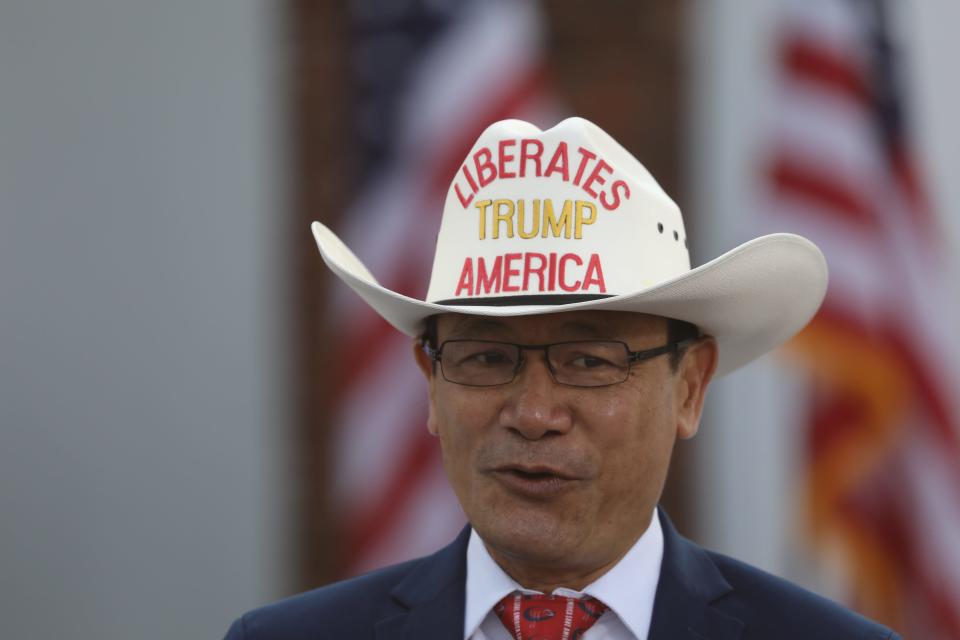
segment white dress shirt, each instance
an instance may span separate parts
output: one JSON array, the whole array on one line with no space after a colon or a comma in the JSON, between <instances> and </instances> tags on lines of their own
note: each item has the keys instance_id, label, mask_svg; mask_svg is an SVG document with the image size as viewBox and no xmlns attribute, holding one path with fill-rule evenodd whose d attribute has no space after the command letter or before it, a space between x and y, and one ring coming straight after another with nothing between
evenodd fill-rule
<instances>
[{"instance_id":1,"label":"white dress shirt","mask_svg":"<svg viewBox=\"0 0 960 640\"><path fill-rule=\"evenodd\" d=\"M578 598L588 594L610 607L584 635L584 640L647 640L663 554L663 533L655 509L650 525L624 557L611 569L581 591L564 588L555 589L552 594ZM540 593L522 587L503 571L492 558L476 532L472 530L468 546L464 635L465 640L511 640L511 635L491 610L501 599L516 590L526 593Z\"/></svg>"}]
</instances>

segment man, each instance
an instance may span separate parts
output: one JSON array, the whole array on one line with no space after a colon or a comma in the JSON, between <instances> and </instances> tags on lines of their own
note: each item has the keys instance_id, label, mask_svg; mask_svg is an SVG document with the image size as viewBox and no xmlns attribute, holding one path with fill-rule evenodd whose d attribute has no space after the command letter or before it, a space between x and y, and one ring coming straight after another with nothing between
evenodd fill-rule
<instances>
[{"instance_id":1,"label":"man","mask_svg":"<svg viewBox=\"0 0 960 640\"><path fill-rule=\"evenodd\" d=\"M436 554L313 591L244 615L228 631L228 639L389 638L499 640L538 638L602 640L896 638L892 632L822 598L737 561L704 550L679 535L658 505L675 440L696 434L707 387L713 377L743 365L789 338L815 314L826 288L826 266L818 248L799 236L780 234L755 239L696 269L690 269L681 212L638 161L593 123L573 117L544 132L520 120L495 123L482 134L452 183L445 206L427 301L414 300L385 289L329 230L315 222L313 230L323 257L332 270L398 329L414 337L414 356L427 381L430 407L427 429L439 438L445 470L470 524L453 543Z\"/></svg>"}]
</instances>

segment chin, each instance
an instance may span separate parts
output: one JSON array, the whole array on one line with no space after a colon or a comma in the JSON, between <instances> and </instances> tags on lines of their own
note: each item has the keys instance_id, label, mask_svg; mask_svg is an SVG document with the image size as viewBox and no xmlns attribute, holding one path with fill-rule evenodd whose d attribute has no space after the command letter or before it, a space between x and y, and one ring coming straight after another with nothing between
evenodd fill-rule
<instances>
[{"instance_id":1,"label":"chin","mask_svg":"<svg viewBox=\"0 0 960 640\"><path fill-rule=\"evenodd\" d=\"M487 514L488 518L480 518L475 522L471 521L477 532L487 545L494 548L499 553L512 559L535 563L555 563L569 558L586 536L567 518L545 514L534 509L519 509L515 514L501 508L496 514Z\"/></svg>"}]
</instances>

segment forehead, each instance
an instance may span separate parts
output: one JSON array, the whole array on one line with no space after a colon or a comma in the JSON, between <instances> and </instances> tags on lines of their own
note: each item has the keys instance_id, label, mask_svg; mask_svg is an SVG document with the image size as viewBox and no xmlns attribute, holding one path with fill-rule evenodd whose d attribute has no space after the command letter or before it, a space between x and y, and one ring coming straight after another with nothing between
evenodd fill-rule
<instances>
[{"instance_id":1,"label":"forehead","mask_svg":"<svg viewBox=\"0 0 960 640\"><path fill-rule=\"evenodd\" d=\"M533 342L574 339L591 339L595 338L628 340L649 337L661 338L666 336L666 319L659 316L628 312L591 310L526 316L498 317L457 314L443 314L438 319L438 340L469 337L510 339L520 342Z\"/></svg>"}]
</instances>

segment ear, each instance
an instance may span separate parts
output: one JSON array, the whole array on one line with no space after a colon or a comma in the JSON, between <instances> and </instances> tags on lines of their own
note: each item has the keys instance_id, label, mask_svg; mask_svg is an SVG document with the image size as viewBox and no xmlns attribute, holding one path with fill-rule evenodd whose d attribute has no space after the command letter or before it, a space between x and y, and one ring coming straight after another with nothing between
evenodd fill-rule
<instances>
[{"instance_id":1,"label":"ear","mask_svg":"<svg viewBox=\"0 0 960 640\"><path fill-rule=\"evenodd\" d=\"M677 434L682 439L690 439L697 433L707 388L715 372L718 359L718 350L715 340L711 337L707 336L700 339L687 349L680 363L678 373L679 383L677 399L678 406L677 419Z\"/></svg>"},{"instance_id":2,"label":"ear","mask_svg":"<svg viewBox=\"0 0 960 640\"><path fill-rule=\"evenodd\" d=\"M435 362L425 352L421 343L421 339L418 337L413 339L412 344L413 354L418 367L427 379L428 381L432 381Z\"/></svg>"},{"instance_id":3,"label":"ear","mask_svg":"<svg viewBox=\"0 0 960 640\"><path fill-rule=\"evenodd\" d=\"M428 415L427 426L428 430L432 435L437 436L438 432L437 423L435 417L434 403L435 397L435 369L436 363L424 352L419 338L413 339L413 354L418 367L425 377L428 384Z\"/></svg>"}]
</instances>

